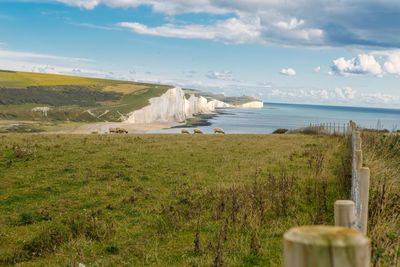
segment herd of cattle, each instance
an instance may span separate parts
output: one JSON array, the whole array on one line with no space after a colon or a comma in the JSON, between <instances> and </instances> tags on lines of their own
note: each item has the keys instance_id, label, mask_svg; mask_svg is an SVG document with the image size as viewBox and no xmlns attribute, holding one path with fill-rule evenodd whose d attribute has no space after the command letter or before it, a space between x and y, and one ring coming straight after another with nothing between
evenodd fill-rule
<instances>
[{"instance_id":1,"label":"herd of cattle","mask_svg":"<svg viewBox=\"0 0 400 267\"><path fill-rule=\"evenodd\" d=\"M109 128L109 133L112 134L128 134L128 130L127 130L123 128ZM213 130L214 134L225 134L225 131L221 128L214 128ZM193 134L203 134L203 131L199 129L194 129L193 132ZM190 134L189 130L183 129L181 130L181 134Z\"/></svg>"}]
</instances>

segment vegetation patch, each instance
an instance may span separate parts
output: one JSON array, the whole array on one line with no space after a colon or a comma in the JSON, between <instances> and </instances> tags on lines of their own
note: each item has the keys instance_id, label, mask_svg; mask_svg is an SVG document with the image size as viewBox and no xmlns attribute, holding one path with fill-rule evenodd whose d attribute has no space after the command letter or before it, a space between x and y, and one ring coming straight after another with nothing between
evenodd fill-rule
<instances>
[{"instance_id":1,"label":"vegetation patch","mask_svg":"<svg viewBox=\"0 0 400 267\"><path fill-rule=\"evenodd\" d=\"M288 132L288 129L279 128L277 129L272 133L275 134L284 134Z\"/></svg>"},{"instance_id":2,"label":"vegetation patch","mask_svg":"<svg viewBox=\"0 0 400 267\"><path fill-rule=\"evenodd\" d=\"M376 131L367 131L362 133L362 144L364 163L371 170L371 181L369 203L368 235L372 240L372 260L373 266L397 266L400 261L400 237L399 233L400 225L400 180L399 176L400 170L400 136L394 133L390 134L381 133Z\"/></svg>"},{"instance_id":3,"label":"vegetation patch","mask_svg":"<svg viewBox=\"0 0 400 267\"><path fill-rule=\"evenodd\" d=\"M0 105L17 105L30 103L54 106L64 106L68 105L87 106L94 106L98 104L98 102L111 101L117 101L121 96L121 94L113 92L105 92L94 90L92 90L82 86L72 86L35 87L30 87L26 89L21 89L17 90L13 88L0 88Z\"/></svg>"}]
</instances>

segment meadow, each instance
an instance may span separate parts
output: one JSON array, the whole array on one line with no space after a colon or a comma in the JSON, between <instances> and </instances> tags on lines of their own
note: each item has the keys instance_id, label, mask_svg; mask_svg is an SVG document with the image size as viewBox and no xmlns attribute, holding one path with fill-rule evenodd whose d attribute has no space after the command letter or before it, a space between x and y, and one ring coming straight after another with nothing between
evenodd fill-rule
<instances>
[{"instance_id":1,"label":"meadow","mask_svg":"<svg viewBox=\"0 0 400 267\"><path fill-rule=\"evenodd\" d=\"M24 266L76 266L80 263L90 266L281 266L282 234L293 226L309 224L333 224L333 204L336 199L347 198L350 178L350 156L348 140L340 137L309 135L226 135L182 136L178 135L104 136L97 135L77 136L59 135L8 134L0 136L0 264Z\"/></svg>"}]
</instances>

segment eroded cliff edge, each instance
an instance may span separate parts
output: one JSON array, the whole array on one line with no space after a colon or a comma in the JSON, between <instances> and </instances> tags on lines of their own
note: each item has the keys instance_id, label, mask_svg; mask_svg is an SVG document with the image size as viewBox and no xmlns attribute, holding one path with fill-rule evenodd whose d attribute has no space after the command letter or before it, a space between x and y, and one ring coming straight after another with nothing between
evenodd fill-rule
<instances>
[{"instance_id":1,"label":"eroded cliff edge","mask_svg":"<svg viewBox=\"0 0 400 267\"><path fill-rule=\"evenodd\" d=\"M264 104L260 101L254 101L236 104L226 103L220 100L216 99L207 98L203 96L194 94L189 94L180 88L176 87L171 89L159 97L151 98L149 101L149 105L139 110L137 110L127 114L124 123L142 123L165 122L183 122L197 114L213 114L217 108L233 107L254 108L262 108Z\"/></svg>"}]
</instances>

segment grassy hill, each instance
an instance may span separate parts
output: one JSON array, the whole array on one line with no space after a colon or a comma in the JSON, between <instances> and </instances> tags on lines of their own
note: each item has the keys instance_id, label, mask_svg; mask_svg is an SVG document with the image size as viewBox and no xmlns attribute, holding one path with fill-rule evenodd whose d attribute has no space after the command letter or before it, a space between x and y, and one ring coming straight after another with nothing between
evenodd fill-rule
<instances>
[{"instance_id":1,"label":"grassy hill","mask_svg":"<svg viewBox=\"0 0 400 267\"><path fill-rule=\"evenodd\" d=\"M77 266L79 262L91 266L221 266L282 266L282 233L296 225L333 223L333 202L344 197L341 187L350 173L345 164L346 145L341 138L326 136L286 135L264 135L190 136L172 135L116 136L20 135L16 134L0 137L0 265L37 266Z\"/></svg>"},{"instance_id":2,"label":"grassy hill","mask_svg":"<svg viewBox=\"0 0 400 267\"><path fill-rule=\"evenodd\" d=\"M147 105L150 98L162 95L170 86L142 83L135 83L131 82L60 75L7 71L0 71L0 120L50 121L96 122L99 121L119 121L122 115ZM32 110L36 107L49 107L50 109L46 114Z\"/></svg>"}]
</instances>

